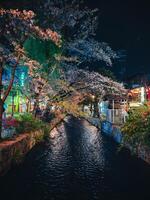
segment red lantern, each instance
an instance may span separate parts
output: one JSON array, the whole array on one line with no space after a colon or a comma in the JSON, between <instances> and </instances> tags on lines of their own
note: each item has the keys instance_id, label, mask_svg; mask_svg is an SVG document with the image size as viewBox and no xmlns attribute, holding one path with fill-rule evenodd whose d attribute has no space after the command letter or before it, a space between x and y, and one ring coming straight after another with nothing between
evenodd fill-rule
<instances>
[{"instance_id":1,"label":"red lantern","mask_svg":"<svg viewBox=\"0 0 150 200\"><path fill-rule=\"evenodd\" d=\"M150 101L150 87L148 87L146 91L147 95L147 100Z\"/></svg>"}]
</instances>

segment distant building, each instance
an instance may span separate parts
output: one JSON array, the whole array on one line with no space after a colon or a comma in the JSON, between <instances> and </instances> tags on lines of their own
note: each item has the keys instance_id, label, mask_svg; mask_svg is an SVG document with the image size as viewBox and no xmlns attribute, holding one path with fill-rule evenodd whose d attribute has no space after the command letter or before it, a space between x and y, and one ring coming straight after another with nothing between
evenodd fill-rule
<instances>
[{"instance_id":1,"label":"distant building","mask_svg":"<svg viewBox=\"0 0 150 200\"><path fill-rule=\"evenodd\" d=\"M129 77L125 80L125 82L127 86L128 89L129 87L128 98L129 106L132 107L136 107L141 105L146 101L150 101L150 74L142 73L138 73L134 75Z\"/></svg>"},{"instance_id":2,"label":"distant building","mask_svg":"<svg viewBox=\"0 0 150 200\"><path fill-rule=\"evenodd\" d=\"M133 75L128 77L125 79L124 78L124 83L125 83L127 87L131 89L131 88L135 88L143 86L145 87L150 85L150 74L145 73L141 72L142 73L137 73Z\"/></svg>"},{"instance_id":3,"label":"distant building","mask_svg":"<svg viewBox=\"0 0 150 200\"><path fill-rule=\"evenodd\" d=\"M106 95L104 99L99 105L100 115L102 119L104 119L109 122L115 124L122 124L126 121L127 113L127 97L124 93L124 95Z\"/></svg>"}]
</instances>

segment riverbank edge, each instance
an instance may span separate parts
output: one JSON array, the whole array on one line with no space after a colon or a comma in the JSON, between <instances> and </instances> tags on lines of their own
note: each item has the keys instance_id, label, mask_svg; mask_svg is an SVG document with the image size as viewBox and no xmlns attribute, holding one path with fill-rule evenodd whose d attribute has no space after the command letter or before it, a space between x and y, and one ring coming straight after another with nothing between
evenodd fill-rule
<instances>
[{"instance_id":1,"label":"riverbank edge","mask_svg":"<svg viewBox=\"0 0 150 200\"><path fill-rule=\"evenodd\" d=\"M93 118L86 117L82 118L84 119L90 123L90 124L94 126L99 130L101 130L101 122L99 118L95 118L91 117Z\"/></svg>"},{"instance_id":2,"label":"riverbank edge","mask_svg":"<svg viewBox=\"0 0 150 200\"><path fill-rule=\"evenodd\" d=\"M139 158L143 160L147 163L150 164L150 148L142 146L139 146L135 151L131 145L124 143L123 142L123 134L120 129L120 127L116 126L117 125L111 123L107 121L101 121L100 119L96 118L83 118L86 120L92 125L96 127L99 130L105 135L112 138L115 142L119 144L123 147L127 149L132 153L134 154Z\"/></svg>"},{"instance_id":3,"label":"riverbank edge","mask_svg":"<svg viewBox=\"0 0 150 200\"><path fill-rule=\"evenodd\" d=\"M24 159L27 153L29 153L33 147L44 140L45 134L43 130L36 130L38 131L33 131L28 133L24 133L14 137L14 138L0 142L0 176L2 176L6 174L12 167L13 166L20 164ZM67 115L63 115L60 117L59 115L59 118L55 118L50 124L50 130L49 134L50 136L50 132L63 121L66 116Z\"/></svg>"},{"instance_id":4,"label":"riverbank edge","mask_svg":"<svg viewBox=\"0 0 150 200\"><path fill-rule=\"evenodd\" d=\"M150 148L145 146L141 146L139 145L136 149L132 147L132 145L125 143L124 144L123 138L123 134L120 129L121 128L109 122L105 121L103 122L101 122L101 131L106 135L113 138L113 140L119 144L123 147L124 147L131 151L130 152L134 154L139 158L143 160L147 163L150 164Z\"/></svg>"}]
</instances>

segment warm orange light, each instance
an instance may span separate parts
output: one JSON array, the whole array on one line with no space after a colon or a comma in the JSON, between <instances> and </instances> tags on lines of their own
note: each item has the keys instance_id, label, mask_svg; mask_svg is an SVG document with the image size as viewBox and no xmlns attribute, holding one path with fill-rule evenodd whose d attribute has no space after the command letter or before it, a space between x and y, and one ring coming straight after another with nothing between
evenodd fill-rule
<instances>
[{"instance_id":1,"label":"warm orange light","mask_svg":"<svg viewBox=\"0 0 150 200\"><path fill-rule=\"evenodd\" d=\"M95 99L95 96L94 95L90 96L93 98L91 99Z\"/></svg>"}]
</instances>

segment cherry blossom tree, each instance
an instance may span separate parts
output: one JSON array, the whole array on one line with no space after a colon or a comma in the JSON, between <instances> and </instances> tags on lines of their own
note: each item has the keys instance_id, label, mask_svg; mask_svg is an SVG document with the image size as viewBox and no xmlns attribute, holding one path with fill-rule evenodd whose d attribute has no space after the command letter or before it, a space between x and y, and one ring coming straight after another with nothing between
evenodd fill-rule
<instances>
[{"instance_id":1,"label":"cherry blossom tree","mask_svg":"<svg viewBox=\"0 0 150 200\"><path fill-rule=\"evenodd\" d=\"M3 106L6 99L10 92L13 85L15 74L16 69L19 65L24 63L25 64L30 67L30 73L32 74L34 70L34 67L38 67L38 63L37 62L35 66L35 61L32 61L28 56L23 47L25 41L30 37L35 37L39 38L43 40L51 40L57 44L58 46L61 45L61 40L60 35L50 29L42 29L38 26L36 26L34 18L35 16L34 12L30 11L22 10L24 11L15 10L9 9L11 10L0 9L0 25L1 23L0 30L0 132L1 134L2 126L2 122ZM11 71L11 78L7 88L4 92L4 90L2 78L3 74L4 71L6 66L9 66Z\"/></svg>"},{"instance_id":2,"label":"cherry blossom tree","mask_svg":"<svg viewBox=\"0 0 150 200\"><path fill-rule=\"evenodd\" d=\"M42 2L38 10L36 9L41 22L41 25L47 28L50 26L56 31L62 35L64 39L63 46L63 56L59 58L63 66L67 68L71 66L82 66L85 62L102 61L106 62L107 65L112 65L112 59L117 58L117 54L111 49L107 43L95 41L95 37L98 24L98 9L91 9L85 6L81 1L75 0L69 1L71 0L47 0Z\"/></svg>"},{"instance_id":3,"label":"cherry blossom tree","mask_svg":"<svg viewBox=\"0 0 150 200\"><path fill-rule=\"evenodd\" d=\"M104 95L109 93L111 94L115 94L116 92L119 94L125 93L126 91L123 85L123 84L117 82L96 72L89 72L88 70L76 69L78 68L69 70L68 71L66 74L66 79L70 84L71 85L77 89L75 90L85 91L88 93L94 94L94 95L98 94L99 97L103 98Z\"/></svg>"},{"instance_id":4,"label":"cherry blossom tree","mask_svg":"<svg viewBox=\"0 0 150 200\"><path fill-rule=\"evenodd\" d=\"M63 46L63 54L58 56L57 58L60 62L64 68L64 80L67 82L68 91L64 85L60 85L60 90L56 91L58 95L54 95L54 99L62 100L63 98L67 98L74 94L78 91L78 93L94 94L97 98L97 100L101 99L105 94L111 93L111 94L116 92L121 93L125 91L123 86L121 84L114 81L97 73L84 70L79 70L80 66L84 66L85 69L85 64L90 63L94 61L104 61L108 66L112 65L112 60L119 56L111 49L107 43L103 42L99 42L95 40L96 32L98 24L98 9L90 9L86 7L80 2L76 0L47 0L43 2L42 1L41 6L37 12L42 23L43 27L47 28L51 26L53 30L57 31L57 32L62 34L64 39Z\"/></svg>"},{"instance_id":5,"label":"cherry blossom tree","mask_svg":"<svg viewBox=\"0 0 150 200\"><path fill-rule=\"evenodd\" d=\"M85 97L91 97L92 100L94 105L94 115L97 116L98 116L99 113L98 108L98 103L103 99L105 95L113 95L117 93L119 96L126 95L126 91L127 92L123 85L123 84L117 82L96 72L91 72L84 70L79 70L75 69L77 70L72 70L68 71L67 79L74 88L81 93L86 94Z\"/></svg>"},{"instance_id":6,"label":"cherry blossom tree","mask_svg":"<svg viewBox=\"0 0 150 200\"><path fill-rule=\"evenodd\" d=\"M103 76L96 72L91 72L86 70L78 69L79 68L73 69L68 70L65 77L64 84L61 84L59 90L51 99L52 102L60 102L60 105L64 105L63 102L64 101L66 106L67 104L74 105L75 105L75 109L79 103L80 105L84 100L91 99L91 100L94 105L94 110L97 116L98 112L98 102L102 100L103 99L105 95L113 95L117 93L118 95L123 96L121 95L126 95L126 90L122 84L112 80L113 79Z\"/></svg>"}]
</instances>

